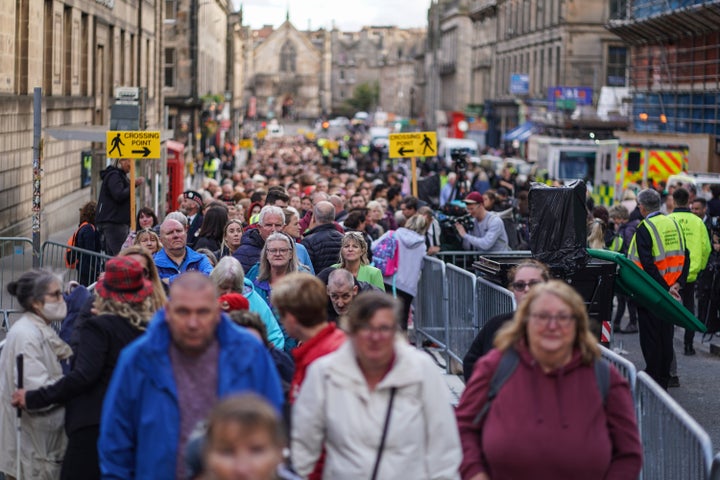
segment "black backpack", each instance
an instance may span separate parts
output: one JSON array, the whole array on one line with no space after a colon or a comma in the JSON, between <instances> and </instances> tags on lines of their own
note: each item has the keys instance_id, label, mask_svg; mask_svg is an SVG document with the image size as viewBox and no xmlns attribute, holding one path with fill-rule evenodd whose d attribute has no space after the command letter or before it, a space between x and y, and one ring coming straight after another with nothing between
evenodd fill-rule
<instances>
[{"instance_id":1,"label":"black backpack","mask_svg":"<svg viewBox=\"0 0 720 480\"><path fill-rule=\"evenodd\" d=\"M488 391L487 400L473 421L473 425L478 425L486 415L491 406L492 402L508 379L511 377L519 363L519 356L517 352L514 348L510 348L504 351L499 364L491 379ZM610 364L604 359L601 358L594 361L594 370L597 383L602 399L605 406L610 384Z\"/></svg>"}]
</instances>

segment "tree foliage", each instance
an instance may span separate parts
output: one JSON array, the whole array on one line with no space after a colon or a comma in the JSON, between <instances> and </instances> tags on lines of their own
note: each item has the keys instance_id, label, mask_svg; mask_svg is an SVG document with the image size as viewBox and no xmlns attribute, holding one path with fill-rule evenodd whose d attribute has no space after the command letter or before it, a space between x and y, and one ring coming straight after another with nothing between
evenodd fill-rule
<instances>
[{"instance_id":1,"label":"tree foliage","mask_svg":"<svg viewBox=\"0 0 720 480\"><path fill-rule=\"evenodd\" d=\"M371 111L378 104L379 98L379 82L373 82L371 83L365 82L358 85L353 92L353 96L345 102L355 111Z\"/></svg>"}]
</instances>

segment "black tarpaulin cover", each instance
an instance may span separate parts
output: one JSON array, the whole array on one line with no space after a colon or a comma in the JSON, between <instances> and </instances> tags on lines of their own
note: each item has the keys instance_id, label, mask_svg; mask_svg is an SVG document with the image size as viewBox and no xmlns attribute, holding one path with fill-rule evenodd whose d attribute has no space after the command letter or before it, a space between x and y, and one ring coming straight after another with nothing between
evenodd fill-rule
<instances>
[{"instance_id":1,"label":"black tarpaulin cover","mask_svg":"<svg viewBox=\"0 0 720 480\"><path fill-rule=\"evenodd\" d=\"M560 270L569 275L585 266L591 258L587 253L587 225L586 186L583 181L576 181L566 186L552 187L538 183L533 183L529 193L529 219L530 249L534 258L546 264L555 270Z\"/></svg>"}]
</instances>

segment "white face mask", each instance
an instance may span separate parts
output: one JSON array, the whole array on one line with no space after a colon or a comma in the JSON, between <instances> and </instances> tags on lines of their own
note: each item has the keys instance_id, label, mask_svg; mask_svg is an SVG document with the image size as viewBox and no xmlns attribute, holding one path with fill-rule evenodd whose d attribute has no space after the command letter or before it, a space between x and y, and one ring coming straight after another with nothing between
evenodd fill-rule
<instances>
[{"instance_id":1,"label":"white face mask","mask_svg":"<svg viewBox=\"0 0 720 480\"><path fill-rule=\"evenodd\" d=\"M67 313L67 306L64 300L61 300L57 302L46 302L43 306L42 311L42 315L46 320L51 321L55 321L62 320L66 317Z\"/></svg>"}]
</instances>

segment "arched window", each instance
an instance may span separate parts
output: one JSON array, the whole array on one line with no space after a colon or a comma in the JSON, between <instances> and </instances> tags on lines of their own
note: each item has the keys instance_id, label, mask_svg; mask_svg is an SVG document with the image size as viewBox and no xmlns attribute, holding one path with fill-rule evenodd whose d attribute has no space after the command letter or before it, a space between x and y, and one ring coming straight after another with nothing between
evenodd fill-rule
<instances>
[{"instance_id":1,"label":"arched window","mask_svg":"<svg viewBox=\"0 0 720 480\"><path fill-rule=\"evenodd\" d=\"M296 72L296 50L294 45L288 40L283 45L281 49L280 56L280 72Z\"/></svg>"}]
</instances>

